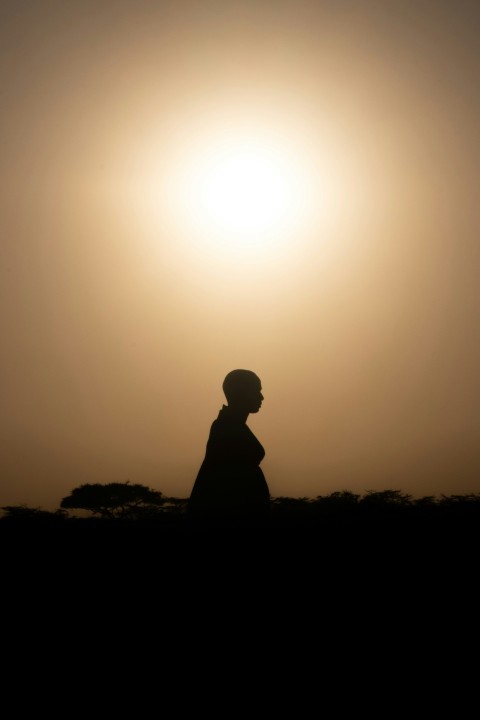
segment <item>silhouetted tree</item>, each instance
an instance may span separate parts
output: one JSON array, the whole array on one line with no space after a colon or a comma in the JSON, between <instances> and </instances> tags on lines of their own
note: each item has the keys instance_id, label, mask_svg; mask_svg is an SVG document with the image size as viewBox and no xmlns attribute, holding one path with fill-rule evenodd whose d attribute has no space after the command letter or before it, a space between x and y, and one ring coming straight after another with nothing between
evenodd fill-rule
<instances>
[{"instance_id":1,"label":"silhouetted tree","mask_svg":"<svg viewBox=\"0 0 480 720\"><path fill-rule=\"evenodd\" d=\"M480 519L480 493L470 493L462 495L441 495L437 503L443 517L448 518L450 522L469 524L473 521L476 525Z\"/></svg>"},{"instance_id":2,"label":"silhouetted tree","mask_svg":"<svg viewBox=\"0 0 480 720\"><path fill-rule=\"evenodd\" d=\"M344 490L345 491L337 491L325 496L317 496L314 501L316 505L320 505L331 510L348 510L357 506L360 496L352 492Z\"/></svg>"},{"instance_id":3,"label":"silhouetted tree","mask_svg":"<svg viewBox=\"0 0 480 720\"><path fill-rule=\"evenodd\" d=\"M440 502L447 505L460 507L459 506L465 507L467 506L472 507L476 505L480 507L480 493L470 493L462 495L449 495L451 496L441 495Z\"/></svg>"},{"instance_id":4,"label":"silhouetted tree","mask_svg":"<svg viewBox=\"0 0 480 720\"><path fill-rule=\"evenodd\" d=\"M410 506L412 502L412 497L408 494L404 493L399 490L393 490L373 491L369 490L360 500L363 505L384 507L399 506Z\"/></svg>"},{"instance_id":5,"label":"silhouetted tree","mask_svg":"<svg viewBox=\"0 0 480 720\"><path fill-rule=\"evenodd\" d=\"M317 496L313 501L317 522L322 523L327 522L341 524L350 523L358 516L359 510L359 500L360 496L350 491L343 490L334 492L326 496Z\"/></svg>"},{"instance_id":6,"label":"silhouetted tree","mask_svg":"<svg viewBox=\"0 0 480 720\"><path fill-rule=\"evenodd\" d=\"M130 519L137 519L155 511L172 500L165 498L161 492L153 490L141 484L132 484L128 481L124 483L85 484L73 489L69 495L61 500L61 509L81 509L89 511L95 516L105 519L123 518Z\"/></svg>"}]
</instances>

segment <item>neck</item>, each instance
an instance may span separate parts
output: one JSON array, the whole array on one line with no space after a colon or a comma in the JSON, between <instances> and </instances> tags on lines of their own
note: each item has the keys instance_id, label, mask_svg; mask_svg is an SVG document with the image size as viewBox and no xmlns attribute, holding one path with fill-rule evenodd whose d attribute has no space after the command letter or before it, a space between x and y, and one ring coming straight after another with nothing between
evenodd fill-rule
<instances>
[{"instance_id":1,"label":"neck","mask_svg":"<svg viewBox=\"0 0 480 720\"><path fill-rule=\"evenodd\" d=\"M240 407L236 406L228 405L229 413L239 422L245 424L248 418L249 412Z\"/></svg>"}]
</instances>

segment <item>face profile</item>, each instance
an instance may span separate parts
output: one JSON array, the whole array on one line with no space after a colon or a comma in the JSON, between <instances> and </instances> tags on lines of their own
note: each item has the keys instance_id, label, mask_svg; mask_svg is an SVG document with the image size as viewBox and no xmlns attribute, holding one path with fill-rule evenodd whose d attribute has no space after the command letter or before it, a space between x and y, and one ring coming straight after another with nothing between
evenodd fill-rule
<instances>
[{"instance_id":1,"label":"face profile","mask_svg":"<svg viewBox=\"0 0 480 720\"><path fill-rule=\"evenodd\" d=\"M257 413L261 406L264 398L260 379L255 373L249 370L237 369L228 373L223 382L223 390L230 408L239 410L249 413Z\"/></svg>"}]
</instances>

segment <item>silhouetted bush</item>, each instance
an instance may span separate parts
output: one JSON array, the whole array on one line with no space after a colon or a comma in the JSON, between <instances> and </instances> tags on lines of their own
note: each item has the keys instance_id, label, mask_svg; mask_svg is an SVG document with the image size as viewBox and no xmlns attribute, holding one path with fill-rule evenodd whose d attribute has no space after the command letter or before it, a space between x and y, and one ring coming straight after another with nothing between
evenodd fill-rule
<instances>
[{"instance_id":1,"label":"silhouetted bush","mask_svg":"<svg viewBox=\"0 0 480 720\"><path fill-rule=\"evenodd\" d=\"M53 523L57 524L59 521L64 522L68 517L68 513L61 509L52 512L39 508L33 508L26 505L20 505L16 506L6 506L0 507L4 514L2 520L6 522L43 523Z\"/></svg>"}]
</instances>

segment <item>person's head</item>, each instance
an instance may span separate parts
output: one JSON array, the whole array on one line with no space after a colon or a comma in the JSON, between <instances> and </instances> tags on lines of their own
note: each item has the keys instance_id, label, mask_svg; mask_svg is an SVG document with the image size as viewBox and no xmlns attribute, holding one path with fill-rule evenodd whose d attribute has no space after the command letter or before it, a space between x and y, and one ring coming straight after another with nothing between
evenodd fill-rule
<instances>
[{"instance_id":1,"label":"person's head","mask_svg":"<svg viewBox=\"0 0 480 720\"><path fill-rule=\"evenodd\" d=\"M223 382L223 390L227 400L229 407L237 408L250 413L255 413L259 411L263 400L262 388L260 379L254 372L242 369L237 369L228 373Z\"/></svg>"}]
</instances>

